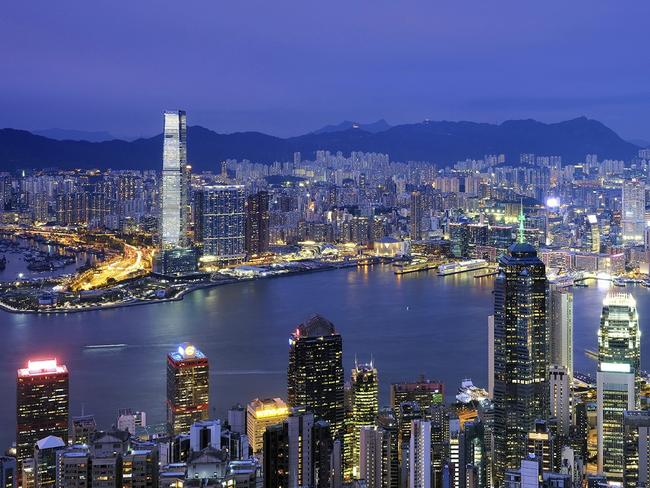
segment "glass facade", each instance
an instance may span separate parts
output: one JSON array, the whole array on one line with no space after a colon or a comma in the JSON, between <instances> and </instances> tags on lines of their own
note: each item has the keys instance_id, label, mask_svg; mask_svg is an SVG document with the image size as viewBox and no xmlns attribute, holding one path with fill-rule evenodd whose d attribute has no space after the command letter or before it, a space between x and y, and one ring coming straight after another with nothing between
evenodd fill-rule
<instances>
[{"instance_id":1,"label":"glass facade","mask_svg":"<svg viewBox=\"0 0 650 488\"><path fill-rule=\"evenodd\" d=\"M163 161L161 203L161 230L160 237L162 249L187 246L189 187L189 169L187 163L187 142L186 113L182 111L165 111L164 118Z\"/></svg>"}]
</instances>

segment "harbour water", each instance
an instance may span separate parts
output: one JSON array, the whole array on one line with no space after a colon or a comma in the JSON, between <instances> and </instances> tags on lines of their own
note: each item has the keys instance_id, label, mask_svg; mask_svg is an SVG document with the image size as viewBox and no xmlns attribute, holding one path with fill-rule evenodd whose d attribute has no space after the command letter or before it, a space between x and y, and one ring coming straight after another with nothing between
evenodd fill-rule
<instances>
[{"instance_id":1,"label":"harbour water","mask_svg":"<svg viewBox=\"0 0 650 488\"><path fill-rule=\"evenodd\" d=\"M387 404L389 383L413 379L422 374L443 381L451 398L463 379L469 377L479 386L487 385L487 317L492 311L493 278L474 279L472 273L440 277L433 271L396 276L389 265L377 265L365 268L353 268L228 285L191 293L182 301L91 312L49 315L18 315L0 312L2 331L0 381L0 448L15 439L15 371L30 358L55 357L70 369L71 414L94 414L101 428L111 428L118 409L127 407L147 411L149 423L165 420L165 354L186 340L194 343L209 356L211 368L211 405L215 415L223 415L229 406L259 397L286 396L286 373L289 335L296 325L314 313L320 313L333 322L343 337L346 381L355 358L366 362L372 357L379 372L382 404ZM603 282L575 290L574 342L576 371L595 372L595 364L583 351L596 348L600 309L609 284ZM638 303L642 332L646 332L650 311L650 290L639 286L615 289L634 293ZM647 336L642 334L642 366L647 369Z\"/></svg>"}]
</instances>

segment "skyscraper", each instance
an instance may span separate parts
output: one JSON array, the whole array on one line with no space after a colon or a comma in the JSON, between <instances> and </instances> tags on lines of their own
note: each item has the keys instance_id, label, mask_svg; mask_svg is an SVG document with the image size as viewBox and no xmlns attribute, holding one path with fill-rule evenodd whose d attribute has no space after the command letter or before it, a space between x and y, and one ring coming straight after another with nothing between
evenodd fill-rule
<instances>
[{"instance_id":1,"label":"skyscraper","mask_svg":"<svg viewBox=\"0 0 650 488\"><path fill-rule=\"evenodd\" d=\"M289 414L288 406L279 398L255 399L248 404L247 409L247 427L246 431L249 441L254 453L260 453L263 448L263 435L268 426L283 422Z\"/></svg>"},{"instance_id":2,"label":"skyscraper","mask_svg":"<svg viewBox=\"0 0 650 488\"><path fill-rule=\"evenodd\" d=\"M622 235L623 243L640 244L644 243L645 217L645 187L644 183L636 179L623 181L622 194Z\"/></svg>"},{"instance_id":3,"label":"skyscraper","mask_svg":"<svg viewBox=\"0 0 650 488\"><path fill-rule=\"evenodd\" d=\"M320 315L316 315L299 325L289 339L288 394L288 402L291 407L306 406L314 413L316 418L328 421L334 438L341 432L344 419L344 378L342 362L342 338L336 331L333 324Z\"/></svg>"},{"instance_id":4,"label":"skyscraper","mask_svg":"<svg viewBox=\"0 0 650 488\"><path fill-rule=\"evenodd\" d=\"M551 415L557 419L557 433L567 439L570 433L572 412L571 407L572 403L571 400L570 377L565 367L552 364L549 368L549 393L550 411Z\"/></svg>"},{"instance_id":5,"label":"skyscraper","mask_svg":"<svg viewBox=\"0 0 650 488\"><path fill-rule=\"evenodd\" d=\"M623 481L624 447L623 431L625 410L636 410L640 384L640 340L639 319L634 298L628 293L609 293L604 300L598 337L599 347L599 366L597 376L597 414L598 436L598 470L607 476L608 480Z\"/></svg>"},{"instance_id":6,"label":"skyscraper","mask_svg":"<svg viewBox=\"0 0 650 488\"><path fill-rule=\"evenodd\" d=\"M269 247L269 193L266 191L261 191L247 197L246 204L246 221L245 244L246 252L250 255L257 255L267 252Z\"/></svg>"},{"instance_id":7,"label":"skyscraper","mask_svg":"<svg viewBox=\"0 0 650 488\"><path fill-rule=\"evenodd\" d=\"M192 344L184 343L167 355L167 420L170 430L174 435L189 432L192 424L197 421L207 419L209 412L208 408L209 400L209 367L208 358Z\"/></svg>"},{"instance_id":8,"label":"skyscraper","mask_svg":"<svg viewBox=\"0 0 650 488\"><path fill-rule=\"evenodd\" d=\"M359 457L360 431L362 426L374 426L378 412L378 374L372 363L368 364L356 364L352 371L351 380L352 410L351 416L352 432L352 445L347 449L351 459L346 460L346 464L351 467L352 477L358 477L359 473Z\"/></svg>"},{"instance_id":9,"label":"skyscraper","mask_svg":"<svg viewBox=\"0 0 650 488\"><path fill-rule=\"evenodd\" d=\"M57 436L67 443L68 435L69 393L69 378L68 371L65 365L59 365L56 359L28 361L27 368L19 369L17 373L17 431L16 436L17 460L21 462L33 455L36 442L48 436Z\"/></svg>"},{"instance_id":10,"label":"skyscraper","mask_svg":"<svg viewBox=\"0 0 650 488\"><path fill-rule=\"evenodd\" d=\"M444 396L444 385L437 381L426 378L422 375L417 381L409 382L395 383L391 384L390 397L391 405L395 412L398 412L401 404L405 402L416 402L423 411L433 405L442 403Z\"/></svg>"},{"instance_id":11,"label":"skyscraper","mask_svg":"<svg viewBox=\"0 0 650 488\"><path fill-rule=\"evenodd\" d=\"M571 378L573 374L573 293L563 288L555 288L553 284L548 294L549 296L547 314L549 332L550 336L550 363L564 367Z\"/></svg>"},{"instance_id":12,"label":"skyscraper","mask_svg":"<svg viewBox=\"0 0 650 488\"><path fill-rule=\"evenodd\" d=\"M161 201L161 230L160 241L163 249L187 246L188 216L189 192L189 184L187 158L187 139L186 112L178 110L179 111L164 111L163 163Z\"/></svg>"},{"instance_id":13,"label":"skyscraper","mask_svg":"<svg viewBox=\"0 0 650 488\"><path fill-rule=\"evenodd\" d=\"M527 433L533 430L535 418L546 418L548 407L548 390L547 371L549 364L548 340L549 336L546 318L546 280L545 267L532 246L523 242L523 213L520 218L519 242L510 247L509 254L500 258L498 275L495 280L494 307L494 424L495 479L500 483L507 468L516 469L526 454Z\"/></svg>"},{"instance_id":14,"label":"skyscraper","mask_svg":"<svg viewBox=\"0 0 650 488\"><path fill-rule=\"evenodd\" d=\"M624 411L624 484L625 488L634 488L640 486L647 486L650 481L650 411L645 410L643 411Z\"/></svg>"},{"instance_id":15,"label":"skyscraper","mask_svg":"<svg viewBox=\"0 0 650 488\"><path fill-rule=\"evenodd\" d=\"M412 420L409 453L409 488L431 488L431 422L423 420Z\"/></svg>"},{"instance_id":16,"label":"skyscraper","mask_svg":"<svg viewBox=\"0 0 650 488\"><path fill-rule=\"evenodd\" d=\"M241 262L245 256L245 204L244 187L240 185L212 185L203 188L203 259L225 264Z\"/></svg>"},{"instance_id":17,"label":"skyscraper","mask_svg":"<svg viewBox=\"0 0 650 488\"><path fill-rule=\"evenodd\" d=\"M422 195L418 190L411 193L410 216L410 236L412 240L420 240L422 237L422 212L423 208Z\"/></svg>"}]
</instances>

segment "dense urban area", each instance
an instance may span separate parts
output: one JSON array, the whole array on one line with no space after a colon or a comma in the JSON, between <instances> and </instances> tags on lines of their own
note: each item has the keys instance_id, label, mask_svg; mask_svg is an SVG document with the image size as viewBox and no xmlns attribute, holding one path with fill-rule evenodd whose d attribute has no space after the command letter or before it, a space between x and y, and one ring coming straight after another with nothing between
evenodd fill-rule
<instances>
[{"instance_id":1,"label":"dense urban area","mask_svg":"<svg viewBox=\"0 0 650 488\"><path fill-rule=\"evenodd\" d=\"M319 151L269 165L237 160L216 161L213 172L193 172L187 157L187 123L184 111L165 111L161 171L26 169L0 174L0 278L0 305L6 313L68 313L179 300L194 290L244 281L352 267L391 265L397 281L406 273L428 273L434 280L461 273L494 279L494 307L485 316L488 385L445 385L435 379L415 376L390 385L390 405L379 405L379 371L373 362L357 362L348 374L343 369L344 339L329 319L317 314L285 332L289 341L286 397L243 399L222 418L214 418L210 406L210 360L197 344L181 342L166 357L166 419L152 419L136 405L117 412L114 425L97 425L93 416L70 414L68 367L53 358L26 358L17 375L16 441L0 460L2 487L47 487L435 488L642 487L650 482L650 418L647 374L641 370L639 313L629 287L650 287L650 234L646 202L650 149L642 149L629 161L605 159L591 153L576 162L551 154L522 154L515 162L498 153L445 166L432 161L392 161L389 154ZM573 370L573 288L604 280L612 286L602 305L595 375Z\"/></svg>"}]
</instances>

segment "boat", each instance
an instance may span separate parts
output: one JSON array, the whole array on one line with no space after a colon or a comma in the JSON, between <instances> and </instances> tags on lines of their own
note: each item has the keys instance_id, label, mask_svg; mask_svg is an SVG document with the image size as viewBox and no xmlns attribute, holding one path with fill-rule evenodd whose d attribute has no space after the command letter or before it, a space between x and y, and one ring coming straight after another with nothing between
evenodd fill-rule
<instances>
[{"instance_id":1,"label":"boat","mask_svg":"<svg viewBox=\"0 0 650 488\"><path fill-rule=\"evenodd\" d=\"M612 282L614 286L619 287L625 287L626 285L625 281L624 280L619 278L615 278Z\"/></svg>"},{"instance_id":2,"label":"boat","mask_svg":"<svg viewBox=\"0 0 650 488\"><path fill-rule=\"evenodd\" d=\"M588 287L589 285L584 281L575 281L573 285L575 287L580 287L580 288L584 287Z\"/></svg>"},{"instance_id":3,"label":"boat","mask_svg":"<svg viewBox=\"0 0 650 488\"><path fill-rule=\"evenodd\" d=\"M427 260L417 260L407 264L403 264L399 266L394 266L394 273L398 275L410 273L415 272L424 271L435 268L438 264Z\"/></svg>"},{"instance_id":4,"label":"boat","mask_svg":"<svg viewBox=\"0 0 650 488\"><path fill-rule=\"evenodd\" d=\"M455 263L446 264L438 266L438 275L443 276L478 270L488 267L488 261L481 259L472 259L474 260L463 261Z\"/></svg>"}]
</instances>

